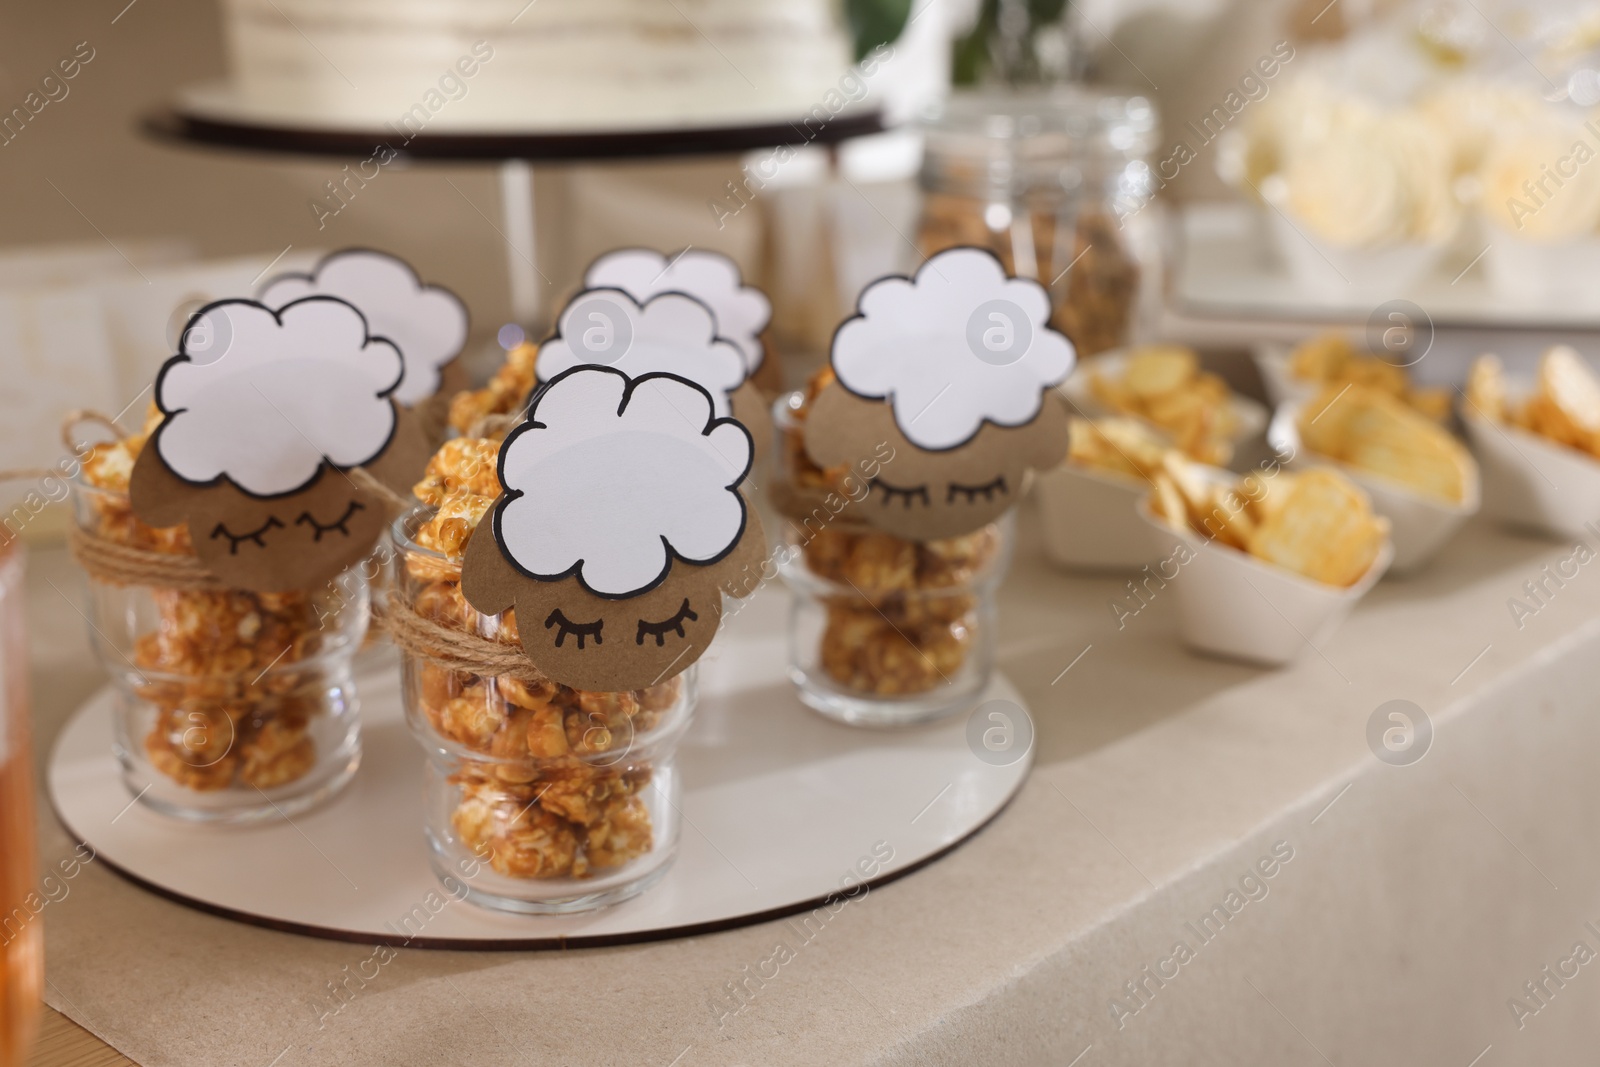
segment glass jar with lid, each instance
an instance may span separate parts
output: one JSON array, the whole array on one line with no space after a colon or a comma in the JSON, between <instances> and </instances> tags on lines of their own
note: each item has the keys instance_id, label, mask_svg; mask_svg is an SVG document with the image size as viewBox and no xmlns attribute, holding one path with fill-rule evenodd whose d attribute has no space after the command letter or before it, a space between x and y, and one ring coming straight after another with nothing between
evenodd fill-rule
<instances>
[{"instance_id":1,"label":"glass jar with lid","mask_svg":"<svg viewBox=\"0 0 1600 1067\"><path fill-rule=\"evenodd\" d=\"M1153 104L1144 97L1108 94L1076 85L1028 91L985 90L956 94L923 121L926 143L921 178L924 200L917 245L924 256L961 244L992 249L1013 275L1035 278L1049 288L1055 309L1053 325L1071 338L1083 356L1125 344L1159 291L1159 226L1153 198L1157 184L1147 158L1155 143L1158 122Z\"/></svg>"}]
</instances>

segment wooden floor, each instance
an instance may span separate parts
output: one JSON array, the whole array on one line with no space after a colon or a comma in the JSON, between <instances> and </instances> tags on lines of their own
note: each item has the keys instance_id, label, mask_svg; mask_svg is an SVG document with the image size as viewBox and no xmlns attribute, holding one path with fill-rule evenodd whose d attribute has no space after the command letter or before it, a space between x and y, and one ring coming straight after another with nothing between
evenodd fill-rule
<instances>
[{"instance_id":1,"label":"wooden floor","mask_svg":"<svg viewBox=\"0 0 1600 1067\"><path fill-rule=\"evenodd\" d=\"M137 1067L132 1060L125 1057L65 1016L44 1005L41 1013L39 1037L33 1055L29 1063L30 1067Z\"/></svg>"}]
</instances>

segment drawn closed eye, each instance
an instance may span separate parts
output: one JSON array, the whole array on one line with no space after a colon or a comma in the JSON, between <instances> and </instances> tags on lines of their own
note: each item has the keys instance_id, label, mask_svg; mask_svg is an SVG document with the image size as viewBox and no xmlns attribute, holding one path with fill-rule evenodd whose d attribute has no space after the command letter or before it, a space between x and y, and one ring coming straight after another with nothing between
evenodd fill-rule
<instances>
[{"instance_id":1,"label":"drawn closed eye","mask_svg":"<svg viewBox=\"0 0 1600 1067\"><path fill-rule=\"evenodd\" d=\"M927 485L905 488L893 486L879 478L872 479L872 485L882 493L884 506L888 506L896 497L902 498L904 507L909 509L914 499L919 498L924 506L928 506L931 502Z\"/></svg>"},{"instance_id":2,"label":"drawn closed eye","mask_svg":"<svg viewBox=\"0 0 1600 1067\"><path fill-rule=\"evenodd\" d=\"M1004 475L991 482L976 486L968 486L955 483L949 483L947 498L947 503L954 502L958 493L965 494L968 503L975 502L980 495L987 501L992 501L996 493L1005 494L1009 492Z\"/></svg>"},{"instance_id":3,"label":"drawn closed eye","mask_svg":"<svg viewBox=\"0 0 1600 1067\"><path fill-rule=\"evenodd\" d=\"M210 535L211 539L225 537L230 540L230 555L236 555L239 546L242 542L249 541L254 542L258 547L265 548L264 535L273 528L282 528L283 524L274 517L269 517L263 525L256 530L242 534L235 534L228 530L224 523L219 522Z\"/></svg>"},{"instance_id":4,"label":"drawn closed eye","mask_svg":"<svg viewBox=\"0 0 1600 1067\"><path fill-rule=\"evenodd\" d=\"M643 645L647 634L655 636L657 647L664 646L666 633L675 631L680 638L686 638L684 627L685 621L698 621L698 615L691 610L688 599L684 599L678 612L671 618L663 622L655 623L644 620L639 620L636 638L636 644Z\"/></svg>"},{"instance_id":5,"label":"drawn closed eye","mask_svg":"<svg viewBox=\"0 0 1600 1067\"><path fill-rule=\"evenodd\" d=\"M556 647L561 648L565 639L569 634L577 637L577 648L581 650L585 647L585 639L592 637L596 646L603 643L602 637L603 619L597 620L591 623L575 623L570 620L558 608L551 611L544 624L546 629L559 626L555 642Z\"/></svg>"},{"instance_id":6,"label":"drawn closed eye","mask_svg":"<svg viewBox=\"0 0 1600 1067\"><path fill-rule=\"evenodd\" d=\"M357 511L364 510L364 506L356 501L351 501L345 512L338 520L333 523L325 525L320 523L308 512L304 512L296 519L296 525L309 524L314 528L314 541L319 543L323 534L331 531L336 530L348 537L350 533L347 524Z\"/></svg>"}]
</instances>

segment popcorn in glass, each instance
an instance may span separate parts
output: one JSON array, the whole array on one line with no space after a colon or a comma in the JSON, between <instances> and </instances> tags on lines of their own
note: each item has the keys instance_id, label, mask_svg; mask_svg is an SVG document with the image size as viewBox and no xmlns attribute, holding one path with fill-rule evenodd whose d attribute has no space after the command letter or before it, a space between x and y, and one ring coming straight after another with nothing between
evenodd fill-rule
<instances>
[{"instance_id":1,"label":"popcorn in glass","mask_svg":"<svg viewBox=\"0 0 1600 1067\"><path fill-rule=\"evenodd\" d=\"M842 470L824 470L811 461L804 448L804 417L808 400L827 383L826 371L806 393L793 393L774 404L780 470L775 482L779 509L790 521L777 525L787 533L778 554L784 577L795 593L790 622L790 674L803 703L832 718L859 725L899 725L938 718L969 707L987 685L993 668L997 619L995 593L1009 563L1012 537L1011 515L962 537L918 542L873 530L850 512L864 497L864 486Z\"/></svg>"},{"instance_id":2,"label":"popcorn in glass","mask_svg":"<svg viewBox=\"0 0 1600 1067\"><path fill-rule=\"evenodd\" d=\"M695 668L650 688L626 693L575 690L542 678L532 666L515 672L469 671L410 650L403 653L406 711L412 731L429 755L425 784L426 829L436 873L481 905L525 913L559 913L592 909L634 896L661 878L674 856L678 837L680 788L673 754L695 704ZM499 440L463 437L445 443L414 490L424 505L395 523L392 534L399 556L393 601L431 624L496 642L521 654L515 611L489 617L473 610L460 590L460 567L468 541L501 490L495 471Z\"/></svg>"},{"instance_id":3,"label":"popcorn in glass","mask_svg":"<svg viewBox=\"0 0 1600 1067\"><path fill-rule=\"evenodd\" d=\"M366 634L369 608L368 576L352 567L322 590L271 594L90 575L92 645L116 687L115 748L127 788L144 804L171 816L201 821L244 822L288 816L325 800L349 783L360 761L359 709L350 663ZM154 411L140 434L93 448L73 489L78 536L175 558L193 557L187 527L148 527L133 514L127 491L133 463L161 414Z\"/></svg>"}]
</instances>

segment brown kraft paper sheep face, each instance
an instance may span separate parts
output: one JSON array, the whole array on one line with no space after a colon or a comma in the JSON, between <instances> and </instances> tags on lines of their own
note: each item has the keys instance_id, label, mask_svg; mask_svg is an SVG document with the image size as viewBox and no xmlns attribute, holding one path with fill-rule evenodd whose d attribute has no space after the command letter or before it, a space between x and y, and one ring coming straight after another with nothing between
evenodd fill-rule
<instances>
[{"instance_id":1,"label":"brown kraft paper sheep face","mask_svg":"<svg viewBox=\"0 0 1600 1067\"><path fill-rule=\"evenodd\" d=\"M1048 393L1069 375L1075 360L1071 342L1048 326L1050 307L1047 292L1037 282L1007 277L999 261L986 250L958 247L929 258L913 278L889 277L864 289L856 316L843 323L835 335L830 362L836 378L815 398L805 424L806 451L819 466L860 468L888 444L895 455L872 480L869 496L856 514L874 527L909 540L924 541L963 536L997 519L1019 500L1028 470L1053 468L1065 458L1069 445L1066 409Z\"/></svg>"},{"instance_id":2,"label":"brown kraft paper sheep face","mask_svg":"<svg viewBox=\"0 0 1600 1067\"><path fill-rule=\"evenodd\" d=\"M165 364L156 382L156 399L165 416L136 462L130 482L130 501L139 519L153 526L187 525L198 560L225 586L260 592L281 592L319 587L370 553L386 525L386 502L380 493L358 486L347 472L358 465L391 490L402 493L428 450L414 417L389 398L403 368L396 348L384 339L369 336L362 314L341 300L314 296L274 310L250 300L223 301L199 310L186 328L179 354Z\"/></svg>"},{"instance_id":3,"label":"brown kraft paper sheep face","mask_svg":"<svg viewBox=\"0 0 1600 1067\"><path fill-rule=\"evenodd\" d=\"M703 654L719 629L724 594L743 596L750 584L740 579L757 567L766 548L759 521L739 490L753 457L748 431L731 419L714 417L711 394L686 378L654 373L635 379L610 368L579 366L554 377L536 396L528 421L505 439L498 466L506 491L471 538L463 563L462 591L477 612L494 615L515 609L518 634L528 659L558 683L595 692L645 689L683 671Z\"/></svg>"},{"instance_id":4,"label":"brown kraft paper sheep face","mask_svg":"<svg viewBox=\"0 0 1600 1067\"><path fill-rule=\"evenodd\" d=\"M907 540L926 541L962 536L995 521L1019 501L1028 470L1053 468L1065 457L1068 447L1068 422L1064 406L1048 397L1037 417L1024 427L1010 429L986 423L967 445L940 453L919 448L899 430L889 403L861 398L833 382L815 400L806 421L806 448L812 459L824 467L850 466L854 470L880 470L870 481L869 495L851 513L876 528ZM873 462L886 441L893 450L893 459L880 465Z\"/></svg>"}]
</instances>

